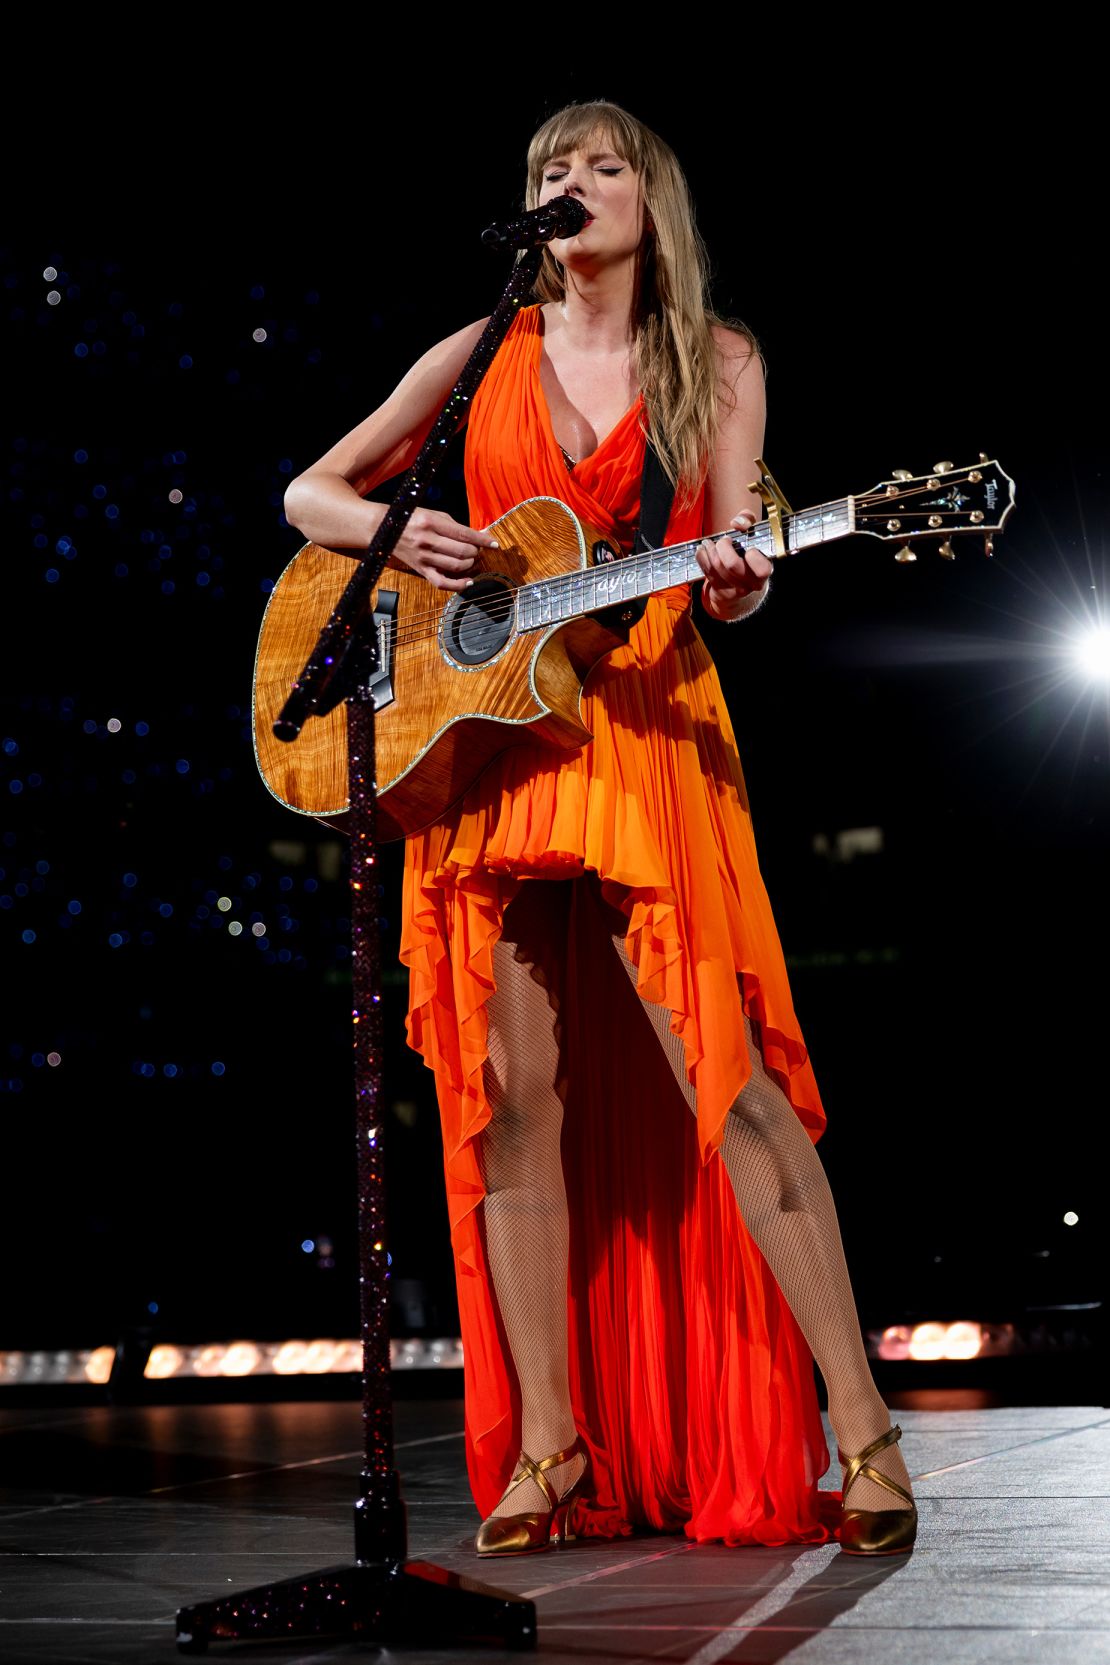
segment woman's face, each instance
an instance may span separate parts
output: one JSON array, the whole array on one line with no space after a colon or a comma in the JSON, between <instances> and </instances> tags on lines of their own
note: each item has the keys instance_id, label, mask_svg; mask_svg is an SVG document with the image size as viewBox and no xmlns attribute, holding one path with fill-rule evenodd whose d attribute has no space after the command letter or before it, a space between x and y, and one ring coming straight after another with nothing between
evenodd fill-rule
<instances>
[{"instance_id":1,"label":"woman's face","mask_svg":"<svg viewBox=\"0 0 1110 1665\"><path fill-rule=\"evenodd\" d=\"M606 264L631 258L639 247L643 236L644 215L640 179L626 160L608 147L609 141L603 137L584 143L584 147L553 156L544 167L539 196L539 206L564 193L578 198L591 216L581 232L572 238L554 240L549 246L558 262L571 267Z\"/></svg>"}]
</instances>

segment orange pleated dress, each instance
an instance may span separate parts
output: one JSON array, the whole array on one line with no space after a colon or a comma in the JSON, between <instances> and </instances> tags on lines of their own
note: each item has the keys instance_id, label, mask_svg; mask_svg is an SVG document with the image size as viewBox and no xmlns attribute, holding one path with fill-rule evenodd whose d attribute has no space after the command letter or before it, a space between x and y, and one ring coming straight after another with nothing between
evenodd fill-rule
<instances>
[{"instance_id":1,"label":"orange pleated dress","mask_svg":"<svg viewBox=\"0 0 1110 1665\"><path fill-rule=\"evenodd\" d=\"M493 1510L521 1449L519 1390L487 1266L478 1135L492 1113L482 1085L493 955L505 909L524 883L597 874L604 895L624 911L640 997L669 1009L698 1099L692 1116L615 956L585 951L568 922L567 1000L560 1016L569 1060L562 1143L571 1227L567 1313L574 1420L591 1448L593 1496L575 1507L579 1534L615 1537L648 1527L736 1545L823 1541L831 1536L833 1494L817 1492L829 1463L809 1350L767 1266L744 1227L718 1150L727 1111L750 1074L742 1013L756 1024L766 1064L815 1142L826 1121L789 990L786 968L758 864L740 762L715 668L692 620L688 586L654 596L626 644L592 670L581 706L593 742L570 754L539 743L506 750L440 822L407 840L401 951L410 973L409 1038L436 1076L464 1358L466 1461L478 1514ZM464 466L472 525L486 526L526 497L552 496L627 549L636 531L645 440L638 401L589 457L568 471L541 388L542 314L533 306L518 314L472 404ZM666 541L683 541L704 531L702 499L673 507Z\"/></svg>"}]
</instances>

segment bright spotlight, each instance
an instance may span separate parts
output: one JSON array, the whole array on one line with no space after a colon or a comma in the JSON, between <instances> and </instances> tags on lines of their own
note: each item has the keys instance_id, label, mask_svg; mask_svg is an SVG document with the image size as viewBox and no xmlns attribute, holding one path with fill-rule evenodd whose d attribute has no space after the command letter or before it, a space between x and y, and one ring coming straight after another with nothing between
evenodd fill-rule
<instances>
[{"instance_id":1,"label":"bright spotlight","mask_svg":"<svg viewBox=\"0 0 1110 1665\"><path fill-rule=\"evenodd\" d=\"M1110 681L1110 630L1105 627L1098 627L1090 630L1079 641L1076 648L1076 655L1080 665L1088 676Z\"/></svg>"},{"instance_id":2,"label":"bright spotlight","mask_svg":"<svg viewBox=\"0 0 1110 1665\"><path fill-rule=\"evenodd\" d=\"M935 1322L916 1324L912 1330L908 1349L910 1357L919 1361L941 1359L945 1353L946 1328L943 1324Z\"/></svg>"},{"instance_id":3,"label":"bright spotlight","mask_svg":"<svg viewBox=\"0 0 1110 1665\"><path fill-rule=\"evenodd\" d=\"M234 1342L228 1347L220 1364L220 1373L227 1376L245 1376L255 1370L262 1358L261 1350L252 1342Z\"/></svg>"},{"instance_id":4,"label":"bright spotlight","mask_svg":"<svg viewBox=\"0 0 1110 1665\"><path fill-rule=\"evenodd\" d=\"M153 1347L144 1369L144 1378L158 1380L171 1377L180 1370L185 1361L185 1356L179 1348L169 1344L160 1344Z\"/></svg>"},{"instance_id":5,"label":"bright spotlight","mask_svg":"<svg viewBox=\"0 0 1110 1665\"><path fill-rule=\"evenodd\" d=\"M983 1348L984 1339L980 1325L975 1322L953 1322L947 1326L944 1348L944 1357L951 1359L970 1359L979 1355Z\"/></svg>"},{"instance_id":6,"label":"bright spotlight","mask_svg":"<svg viewBox=\"0 0 1110 1665\"><path fill-rule=\"evenodd\" d=\"M103 1346L95 1349L90 1353L85 1365L85 1375L90 1382L101 1384L108 1383L115 1356L115 1347Z\"/></svg>"}]
</instances>

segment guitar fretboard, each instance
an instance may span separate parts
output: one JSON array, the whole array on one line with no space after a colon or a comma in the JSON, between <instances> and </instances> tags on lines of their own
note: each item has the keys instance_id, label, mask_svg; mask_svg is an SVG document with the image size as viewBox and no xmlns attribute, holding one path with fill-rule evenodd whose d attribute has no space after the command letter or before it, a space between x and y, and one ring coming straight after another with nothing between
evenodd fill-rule
<instances>
[{"instance_id":1,"label":"guitar fretboard","mask_svg":"<svg viewBox=\"0 0 1110 1665\"><path fill-rule=\"evenodd\" d=\"M516 593L517 626L522 631L536 630L698 579L703 576L695 555L701 538L523 585ZM850 536L855 529L855 499L851 497L781 517L787 553ZM744 546L753 546L769 558L775 558L772 526L764 519L743 536ZM710 534L712 540L738 535L733 531Z\"/></svg>"}]
</instances>

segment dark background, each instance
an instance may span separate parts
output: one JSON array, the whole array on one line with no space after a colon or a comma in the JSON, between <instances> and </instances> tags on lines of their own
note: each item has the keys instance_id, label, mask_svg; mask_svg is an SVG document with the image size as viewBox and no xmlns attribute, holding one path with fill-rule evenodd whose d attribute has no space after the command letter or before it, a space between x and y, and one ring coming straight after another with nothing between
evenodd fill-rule
<instances>
[{"instance_id":1,"label":"dark background","mask_svg":"<svg viewBox=\"0 0 1110 1665\"><path fill-rule=\"evenodd\" d=\"M273 801L254 768L249 728L253 655L266 593L304 540L281 517L284 485L376 404L428 344L491 309L509 272L478 235L521 205L524 149L535 125L570 99L610 96L670 141L687 170L712 258L716 306L754 329L768 361L768 462L795 508L868 489L894 470L994 456L1017 483L1017 506L991 560L968 538L951 565L921 545L917 565L896 565L890 546L860 537L782 564L770 606L736 630L704 623L737 726L765 873L831 1125L822 1146L865 1319L993 1316L1103 1297L1102 1115L1108 687L1076 669L1072 643L1104 614L1106 484L1098 111L1081 44L1002 40L964 26L932 40L808 35L805 63L783 61L791 36L699 53L687 78L579 51L534 53L529 77L489 79L480 49L422 41L427 62L392 52L346 63L349 42L233 61L193 45L123 73L100 61L42 105L24 91L28 117L0 252L8 405L2 892L4 1192L2 1347L98 1345L137 1323L172 1341L351 1333L357 1328L346 855L335 834ZM432 1077L403 1045L404 987L386 971L391 1231L398 1327L456 1333ZM814 846L852 828L881 828L882 851L839 861ZM400 849L385 849L387 968L396 929ZM441 504L462 514L459 450L440 476Z\"/></svg>"}]
</instances>

